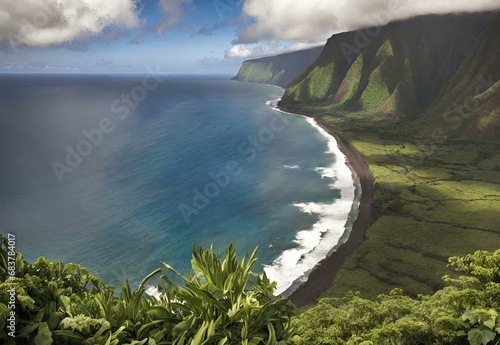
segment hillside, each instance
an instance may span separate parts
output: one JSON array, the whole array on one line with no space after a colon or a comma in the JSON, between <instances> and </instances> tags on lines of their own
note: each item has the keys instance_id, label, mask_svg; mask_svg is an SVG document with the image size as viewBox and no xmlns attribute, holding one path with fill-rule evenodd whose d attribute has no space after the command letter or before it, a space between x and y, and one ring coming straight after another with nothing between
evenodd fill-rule
<instances>
[{"instance_id":1,"label":"hillside","mask_svg":"<svg viewBox=\"0 0 500 345\"><path fill-rule=\"evenodd\" d=\"M500 50L494 48L500 44L494 38L499 32L499 13L474 14L435 16L423 16L404 21L391 23L379 29L369 29L335 35L330 38L318 60L308 68L304 75L290 84L283 98L282 106L292 108L307 104L313 104L334 110L363 112L413 117L428 109L432 105L431 109L439 109L440 104L449 104L450 99L469 95L477 86L481 77L487 78L500 63Z\"/></svg>"},{"instance_id":2,"label":"hillside","mask_svg":"<svg viewBox=\"0 0 500 345\"><path fill-rule=\"evenodd\" d=\"M285 87L307 69L318 57L323 49L323 46L311 49L305 50L269 57L245 61L242 65L237 75L232 79L239 81L254 82L270 84Z\"/></svg>"},{"instance_id":3,"label":"hillside","mask_svg":"<svg viewBox=\"0 0 500 345\"><path fill-rule=\"evenodd\" d=\"M363 242L347 259L335 277L333 285L323 296L341 296L350 290L359 290L370 299L399 286L412 295L433 291L443 286L440 277L450 272L442 266L448 256L461 255L474 250L494 250L500 247L500 145L499 138L500 129L500 43L500 17L498 13L471 14L421 17L388 24L361 49L351 49L365 30L340 34L330 38L321 56L302 75L289 85L280 104L283 109L315 116L319 122L343 136L361 153L375 176L374 224L367 229Z\"/></svg>"},{"instance_id":4,"label":"hillside","mask_svg":"<svg viewBox=\"0 0 500 345\"><path fill-rule=\"evenodd\" d=\"M335 276L333 283L323 297L340 297L349 291L359 291L369 299L398 287L411 295L435 291L443 286L442 276L452 272L445 267L447 257L465 254L475 250L495 250L500 248L500 80L500 13L490 13L422 16L404 21L393 22L383 27L343 33L332 36L319 57L296 79L289 84L280 103L282 109L315 117L320 124L340 135L361 153L374 175L373 224L366 230L362 244L351 253Z\"/></svg>"},{"instance_id":5,"label":"hillside","mask_svg":"<svg viewBox=\"0 0 500 345\"><path fill-rule=\"evenodd\" d=\"M469 52L457 71L440 91L434 103L422 113L419 122L419 126L428 130L440 123L443 128L451 128L450 137L484 138L497 139L500 127L500 17L497 17L477 38Z\"/></svg>"}]
</instances>

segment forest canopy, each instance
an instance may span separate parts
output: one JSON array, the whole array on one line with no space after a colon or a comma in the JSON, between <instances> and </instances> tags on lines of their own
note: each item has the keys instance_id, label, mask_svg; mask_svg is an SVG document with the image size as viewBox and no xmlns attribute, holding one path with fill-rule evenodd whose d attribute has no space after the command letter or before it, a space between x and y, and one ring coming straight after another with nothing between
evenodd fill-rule
<instances>
[{"instance_id":1,"label":"forest canopy","mask_svg":"<svg viewBox=\"0 0 500 345\"><path fill-rule=\"evenodd\" d=\"M238 259L235 245L231 244L225 251L225 257L209 248L193 247L192 272L184 276L166 263L146 277L134 291L127 282L120 284L119 293L114 286L105 284L86 269L76 264L53 263L42 257L29 264L2 236L0 255L0 338L4 344L194 344L267 344L313 345L318 344L466 344L477 345L500 344L500 250L493 252L479 251L464 257L451 257L448 262L456 271L456 275L443 277L448 286L432 294L412 298L399 288L374 300L365 299L357 292L352 292L341 298L321 299L318 304L300 313L295 311L289 300L273 295L277 284L269 281L265 274L257 274L252 270L257 260L255 251ZM146 285L153 276L161 277L158 294L150 295L145 292Z\"/></svg>"}]
</instances>

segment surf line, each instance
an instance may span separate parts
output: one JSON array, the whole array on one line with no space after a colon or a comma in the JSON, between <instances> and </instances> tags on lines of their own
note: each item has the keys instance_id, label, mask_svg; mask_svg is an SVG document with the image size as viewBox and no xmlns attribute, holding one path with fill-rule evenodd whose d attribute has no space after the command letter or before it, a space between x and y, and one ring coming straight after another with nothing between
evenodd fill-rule
<instances>
[{"instance_id":1,"label":"surf line","mask_svg":"<svg viewBox=\"0 0 500 345\"><path fill-rule=\"evenodd\" d=\"M298 288L307 281L310 274L322 260L328 257L347 241L352 230L353 224L358 215L361 192L361 185L357 175L350 165L345 155L341 152L337 140L320 126L313 118L306 116L283 111L277 107L278 100L266 102L272 109L282 113L303 118L326 138L328 147L326 153L334 155L335 159L334 163L326 167L319 167L315 169L324 178L331 179L330 188L339 190L341 197L332 203L303 203L293 204L303 212L318 215L319 219L311 228L298 230L295 241L299 246L285 251L270 265L264 266L264 270L270 279L277 282L276 294L280 294L284 297L288 297Z\"/></svg>"}]
</instances>

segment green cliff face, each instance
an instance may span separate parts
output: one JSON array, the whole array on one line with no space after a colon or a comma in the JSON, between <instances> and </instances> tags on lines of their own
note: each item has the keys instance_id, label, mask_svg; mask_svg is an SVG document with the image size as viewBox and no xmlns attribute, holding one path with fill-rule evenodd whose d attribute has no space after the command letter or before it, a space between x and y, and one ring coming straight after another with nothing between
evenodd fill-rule
<instances>
[{"instance_id":1,"label":"green cliff face","mask_svg":"<svg viewBox=\"0 0 500 345\"><path fill-rule=\"evenodd\" d=\"M330 38L321 56L297 79L288 86L280 106L288 110L312 115L342 135L360 152L375 178L372 208L373 224L366 230L363 242L348 257L324 297L339 297L352 289L372 298L399 286L412 295L433 291L442 286L439 278L450 273L436 265L445 261L445 256L460 255L468 251L480 249L496 250L500 245L500 197L500 157L499 153L500 111L500 13L488 13L419 17L389 24L382 28L339 34Z\"/></svg>"},{"instance_id":2,"label":"green cliff face","mask_svg":"<svg viewBox=\"0 0 500 345\"><path fill-rule=\"evenodd\" d=\"M263 83L276 85L286 87L292 81L305 71L318 57L323 49L323 47L318 47L312 49L289 53L276 56L250 60L244 62L234 80L241 81Z\"/></svg>"},{"instance_id":3,"label":"green cliff face","mask_svg":"<svg viewBox=\"0 0 500 345\"><path fill-rule=\"evenodd\" d=\"M419 17L389 24L385 26L338 34L329 39L320 56L296 79L288 85L280 105L281 109L313 116L321 123L341 135L361 154L374 176L374 199L371 205L372 224L364 233L363 241L347 258L323 297L340 297L349 291L358 291L372 299L395 288L401 288L412 296L433 291L444 286L441 277L452 272L442 268L449 256L462 255L477 250L495 250L500 248L500 140L500 12Z\"/></svg>"},{"instance_id":4,"label":"green cliff face","mask_svg":"<svg viewBox=\"0 0 500 345\"><path fill-rule=\"evenodd\" d=\"M466 134L490 136L495 128L500 128L500 122L498 113L500 101L499 85L494 85L500 77L500 44L498 40L500 32L500 17L498 13L488 13L434 16L424 16L389 24L380 28L371 28L334 35L328 41L321 55L303 74L288 85L281 104L284 108L301 111L305 109L319 108L331 113L337 111L396 116L420 121L423 129L435 122L435 116L443 117L443 112L449 111L450 104L459 103L458 107L469 97L474 116L459 118L460 114L448 115L444 121L455 126L466 122L468 130Z\"/></svg>"},{"instance_id":5,"label":"green cliff face","mask_svg":"<svg viewBox=\"0 0 500 345\"><path fill-rule=\"evenodd\" d=\"M433 103L423 112L419 121L419 127L430 128L438 123L444 127L450 128L455 137L486 138L493 138L497 139L500 127L500 16L476 38L472 47L456 72L443 87Z\"/></svg>"}]
</instances>

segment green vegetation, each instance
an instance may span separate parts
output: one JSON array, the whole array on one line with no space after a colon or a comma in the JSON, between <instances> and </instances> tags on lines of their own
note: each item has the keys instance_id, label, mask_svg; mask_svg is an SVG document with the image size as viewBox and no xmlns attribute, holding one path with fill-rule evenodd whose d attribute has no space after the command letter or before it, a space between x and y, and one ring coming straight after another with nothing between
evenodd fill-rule
<instances>
[{"instance_id":1,"label":"green vegetation","mask_svg":"<svg viewBox=\"0 0 500 345\"><path fill-rule=\"evenodd\" d=\"M413 296L423 293L429 293L443 287L442 276L451 272L444 264L449 256L463 255L476 250L494 250L500 247L500 177L498 145L495 141L476 141L453 139L428 142L411 132L412 122L405 124L399 120L377 115L354 113L346 113L333 117L326 114L319 118L322 123L333 128L349 139L351 143L364 157L375 177L375 200L373 205L374 223L366 232L364 241L347 259L331 286L322 297L340 297L351 291L360 291L364 297L375 299L377 295L399 288ZM329 111L315 107L316 113ZM313 111L311 107L303 112L309 113Z\"/></svg>"},{"instance_id":2,"label":"green vegetation","mask_svg":"<svg viewBox=\"0 0 500 345\"><path fill-rule=\"evenodd\" d=\"M256 64L249 62L244 62L240 71L238 74L238 78L240 78L243 80L251 80L254 82L258 82L263 83L267 81L273 82L271 81L276 78L271 71L272 65L271 63L266 63Z\"/></svg>"},{"instance_id":3,"label":"green vegetation","mask_svg":"<svg viewBox=\"0 0 500 345\"><path fill-rule=\"evenodd\" d=\"M256 275L251 271L256 260L255 253L238 261L234 244L227 248L224 260L210 248L206 250L193 246L192 273L185 278L167 264L145 278L134 292L128 283L120 285L121 291L117 296L114 287L104 284L85 269L75 264L50 263L44 256L31 263L26 262L20 254L9 250L6 241L1 237L0 265L0 339L3 344L33 344L37 345L60 344L147 344L198 345L248 344L285 344L291 335L289 322L293 309L289 301L274 296L275 284L270 282L265 275ZM151 278L163 271L171 272L181 280L182 284L175 283L165 275L160 276L163 282L159 287L159 297L149 296L145 293L145 285ZM9 302L11 289L15 289L15 322L11 329ZM16 260L14 280L10 280L8 261L15 255ZM15 328L15 337L8 335Z\"/></svg>"},{"instance_id":4,"label":"green vegetation","mask_svg":"<svg viewBox=\"0 0 500 345\"><path fill-rule=\"evenodd\" d=\"M349 69L335 97L335 101L342 105L352 98L358 86L361 76L361 72L363 64L363 56L359 55L358 57Z\"/></svg>"},{"instance_id":5,"label":"green vegetation","mask_svg":"<svg viewBox=\"0 0 500 345\"><path fill-rule=\"evenodd\" d=\"M184 277L167 264L151 274L134 290L125 282L119 294L77 264L52 263L43 257L29 264L15 252L15 273L12 281L8 273L10 253L4 240L0 250L0 339L6 344L192 344L314 345L341 344L440 344L500 345L500 249L500 177L499 132L500 128L499 65L500 44L497 38L500 22L494 13L461 16L423 17L388 25L351 59L344 55L340 44L357 36L353 32L332 37L317 60L319 51L286 55L246 62L235 79L287 85L292 79L280 105L288 110L311 115L347 139L364 157L375 177L374 223L366 232L364 241L348 258L319 303L291 320L293 309L289 301L274 296L275 285L264 275L254 275L255 253L238 261L234 244L228 248L224 260L210 249L193 248L192 273ZM157 298L144 293L147 282L164 271L175 277L179 283L162 274ZM15 291L15 341L10 335L10 291Z\"/></svg>"},{"instance_id":6,"label":"green vegetation","mask_svg":"<svg viewBox=\"0 0 500 345\"><path fill-rule=\"evenodd\" d=\"M312 70L309 75L307 82L309 86L309 90L308 91L311 98L316 99L323 99L326 95L330 86L331 81L327 78L333 73L333 63L328 65L323 67L317 67Z\"/></svg>"},{"instance_id":7,"label":"green vegetation","mask_svg":"<svg viewBox=\"0 0 500 345\"><path fill-rule=\"evenodd\" d=\"M355 44L355 33L334 35L328 42L318 60L300 77L289 85L280 105L284 110L313 116L322 124L338 133L360 152L375 177L373 212L374 222L366 232L363 242L347 259L323 297L341 297L350 291L360 291L365 298L375 299L378 295L399 287L412 296L435 291L443 287L442 276L451 272L445 265L447 257L461 255L477 250L494 250L500 247L500 157L499 153L500 111L499 75L500 45L498 38L500 19L498 12L457 16L425 16L387 25L353 56L346 60L342 46ZM333 73L322 78L331 85L327 94L309 95L306 91L314 86L309 84L312 71L334 62ZM459 42L449 37L461 37Z\"/></svg>"},{"instance_id":8,"label":"green vegetation","mask_svg":"<svg viewBox=\"0 0 500 345\"><path fill-rule=\"evenodd\" d=\"M167 264L144 279L134 292L127 283L121 285L121 292L116 296L114 287L104 284L85 269L75 264L52 263L43 257L30 264L24 261L21 255L8 249L7 241L2 240L0 252L0 336L3 344L135 344L210 345L235 344L271 345L384 344L464 344L477 345L500 344L500 249L495 252L480 251L464 257L451 257L448 262L463 276L454 275L444 277L447 287L430 295L421 295L416 298L405 296L402 289L395 289L387 295L379 295L376 301L364 300L359 293L350 293L340 298L324 298L315 306L292 318L293 308L289 301L273 295L275 284L270 282L265 275L255 275L251 269L256 261L255 252L238 260L234 243L227 248L224 260L210 248L193 247L192 265L193 273L184 277ZM183 282L179 284L164 276L156 297L145 294L145 283L164 270L171 273ZM10 318L10 292L15 289L15 318ZM9 257L15 257L14 278L10 278Z\"/></svg>"},{"instance_id":9,"label":"green vegetation","mask_svg":"<svg viewBox=\"0 0 500 345\"><path fill-rule=\"evenodd\" d=\"M477 250L495 250L500 247L500 143L498 135L500 131L500 44L498 38L500 19L498 12L447 16L424 16L389 24L360 46L359 37L364 30L331 36L319 57L302 75L289 84L280 104L281 109L311 116L341 136L360 152L374 175L373 223L367 230L363 241L346 260L319 304L295 319L294 324L299 334L293 341L300 344L467 344L467 335L470 344L498 344L498 281L481 282L484 286L464 284L468 278L442 281L442 277L454 273L446 264L448 257L462 256ZM477 271L467 270L456 260L452 263L462 272L477 275ZM492 261L499 268L498 252Z\"/></svg>"},{"instance_id":10,"label":"green vegetation","mask_svg":"<svg viewBox=\"0 0 500 345\"><path fill-rule=\"evenodd\" d=\"M453 257L449 260L451 266L465 275L458 277L444 277L449 286L431 295L422 295L415 299L405 296L401 289L396 289L387 295L381 295L374 301L364 299L357 293L351 293L341 298L328 298L320 300L318 304L294 319L292 323L298 334L292 338L292 344L299 345L321 344L326 345L346 344L350 345L399 344L411 345L428 344L468 344L475 345L500 344L500 249L493 253L482 251L461 258Z\"/></svg>"},{"instance_id":11,"label":"green vegetation","mask_svg":"<svg viewBox=\"0 0 500 345\"><path fill-rule=\"evenodd\" d=\"M386 115L406 121L414 120L412 134L427 136L436 128L452 129L461 133L451 133L455 137L473 139L496 139L500 128L500 100L498 96L500 72L500 43L496 38L500 29L500 18L496 12L472 15L452 16L424 16L401 22L395 22L381 28L380 33L361 46L356 48L358 33L354 32L335 35L330 38L319 58L302 75L287 86L281 105L287 110L311 114L322 113L330 115L346 112L363 115ZM450 39L450 37L461 37L459 42ZM351 48L350 55L345 50L346 45Z\"/></svg>"},{"instance_id":12,"label":"green vegetation","mask_svg":"<svg viewBox=\"0 0 500 345\"><path fill-rule=\"evenodd\" d=\"M284 87L304 72L317 58L321 52L322 47L316 48L264 58L245 61L242 65L237 75L233 79L240 81L263 83L276 85Z\"/></svg>"}]
</instances>

